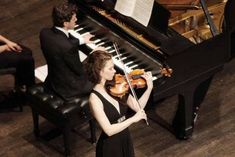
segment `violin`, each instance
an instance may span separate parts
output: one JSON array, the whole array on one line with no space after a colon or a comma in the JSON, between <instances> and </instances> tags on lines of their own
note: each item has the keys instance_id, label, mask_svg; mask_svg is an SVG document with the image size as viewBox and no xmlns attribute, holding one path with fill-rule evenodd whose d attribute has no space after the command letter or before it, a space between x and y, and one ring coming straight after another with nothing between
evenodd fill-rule
<instances>
[{"instance_id":1,"label":"violin","mask_svg":"<svg viewBox=\"0 0 235 157\"><path fill-rule=\"evenodd\" d=\"M108 92L113 96L122 98L120 97L124 96L129 90L129 86L125 77L125 75L117 74L115 74L114 77L113 83L108 86ZM142 77L140 76L144 74L144 70L136 69L138 70L134 70L128 74L128 77L130 81L132 87L135 88L142 88L146 87L146 80Z\"/></svg>"},{"instance_id":2,"label":"violin","mask_svg":"<svg viewBox=\"0 0 235 157\"><path fill-rule=\"evenodd\" d=\"M115 73L113 83L109 84L109 85L107 88L109 93L113 96L121 98L122 97L128 92L130 87L129 86L125 76L126 75L116 74ZM146 72L142 69L136 69L128 73L128 78L130 81L131 87L134 88L138 89L141 88L145 88L147 83L146 84L146 80L141 76ZM163 75L169 77L171 76L172 70L173 69L170 69L162 68L160 72L162 76Z\"/></svg>"}]
</instances>

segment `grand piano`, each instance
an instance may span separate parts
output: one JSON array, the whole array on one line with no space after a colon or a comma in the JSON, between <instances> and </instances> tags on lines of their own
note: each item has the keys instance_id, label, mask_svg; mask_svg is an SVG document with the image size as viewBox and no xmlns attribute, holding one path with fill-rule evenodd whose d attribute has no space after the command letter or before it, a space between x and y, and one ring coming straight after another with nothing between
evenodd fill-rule
<instances>
[{"instance_id":1,"label":"grand piano","mask_svg":"<svg viewBox=\"0 0 235 157\"><path fill-rule=\"evenodd\" d=\"M171 126L176 137L180 139L188 139L192 134L194 126L194 113L196 109L202 102L210 85L212 79L215 74L223 69L223 65L228 61L230 57L228 35L225 33L220 33L213 37L198 44L195 44L168 26L168 21L170 17L170 12L155 1L154 4L150 21L147 27L142 25L131 18L123 15L114 10L115 0L106 0L102 1L96 0L72 0L78 7L78 25L74 31L81 34L89 32L95 35L94 40L94 44L89 44L83 49L84 53L89 52L86 48L91 49L99 45L104 46L108 52L112 54L114 62L117 68L124 69L118 60L113 46L113 42L117 42L119 46L119 50L126 69L130 71L134 69L145 69L145 71L152 71L154 76L154 84L152 104L158 101L174 95L178 95L178 107ZM164 76L161 72L163 68L174 70L170 77Z\"/></svg>"}]
</instances>

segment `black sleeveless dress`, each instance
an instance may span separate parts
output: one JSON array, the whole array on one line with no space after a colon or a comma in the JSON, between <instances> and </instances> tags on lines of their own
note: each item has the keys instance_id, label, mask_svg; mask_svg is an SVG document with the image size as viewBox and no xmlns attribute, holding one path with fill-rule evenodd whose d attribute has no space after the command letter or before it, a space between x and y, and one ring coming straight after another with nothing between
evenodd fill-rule
<instances>
[{"instance_id":1,"label":"black sleeveless dress","mask_svg":"<svg viewBox=\"0 0 235 157\"><path fill-rule=\"evenodd\" d=\"M96 157L134 157L134 152L133 145L130 134L129 130L128 128L112 136L109 136L102 131L102 132L97 143L96 150ZM108 101L98 92L94 90L93 89L92 93L96 94L102 102L104 107L104 111L111 124L114 124L122 121L125 120L125 116L127 111L127 105L120 104L120 102L119 101L120 115L119 113L115 107Z\"/></svg>"}]
</instances>

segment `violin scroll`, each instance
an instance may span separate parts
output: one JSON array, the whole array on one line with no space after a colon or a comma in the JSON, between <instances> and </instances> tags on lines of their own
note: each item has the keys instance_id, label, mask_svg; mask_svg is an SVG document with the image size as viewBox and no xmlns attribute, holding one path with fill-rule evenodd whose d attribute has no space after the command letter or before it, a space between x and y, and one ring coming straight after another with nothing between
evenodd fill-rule
<instances>
[{"instance_id":1,"label":"violin scroll","mask_svg":"<svg viewBox=\"0 0 235 157\"><path fill-rule=\"evenodd\" d=\"M166 67L160 69L161 76L162 75L167 77L171 77L171 75L173 72L174 71L170 68L164 68Z\"/></svg>"}]
</instances>

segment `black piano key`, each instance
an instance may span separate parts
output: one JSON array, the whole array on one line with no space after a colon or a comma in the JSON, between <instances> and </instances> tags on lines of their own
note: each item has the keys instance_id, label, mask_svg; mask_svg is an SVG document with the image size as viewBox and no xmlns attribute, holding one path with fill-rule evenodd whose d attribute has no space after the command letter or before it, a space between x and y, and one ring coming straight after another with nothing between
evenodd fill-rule
<instances>
[{"instance_id":1,"label":"black piano key","mask_svg":"<svg viewBox=\"0 0 235 157\"><path fill-rule=\"evenodd\" d=\"M119 53L121 57L121 58L126 57L130 57L130 54L125 51L124 49L120 49L119 52ZM117 59L117 52L115 51L111 53L113 54L111 55L116 56ZM114 48L113 50L115 50Z\"/></svg>"},{"instance_id":2,"label":"black piano key","mask_svg":"<svg viewBox=\"0 0 235 157\"><path fill-rule=\"evenodd\" d=\"M87 30L83 29L79 30L77 30L75 31L82 35L83 34L89 32Z\"/></svg>"},{"instance_id":3,"label":"black piano key","mask_svg":"<svg viewBox=\"0 0 235 157\"><path fill-rule=\"evenodd\" d=\"M125 56L130 56L131 54L124 49L119 49L120 54L127 55Z\"/></svg>"},{"instance_id":4,"label":"black piano key","mask_svg":"<svg viewBox=\"0 0 235 157\"><path fill-rule=\"evenodd\" d=\"M127 53L126 49L122 48L119 48L118 50L120 54L127 54ZM114 48L113 47L113 49L114 49Z\"/></svg>"},{"instance_id":5,"label":"black piano key","mask_svg":"<svg viewBox=\"0 0 235 157\"><path fill-rule=\"evenodd\" d=\"M144 69L145 72L150 72L148 71L152 72L153 70L153 68L149 67L144 67L146 68L141 67L138 69ZM152 73L152 75L153 75L153 74Z\"/></svg>"},{"instance_id":6,"label":"black piano key","mask_svg":"<svg viewBox=\"0 0 235 157\"><path fill-rule=\"evenodd\" d=\"M133 57L129 52L128 54L125 50L125 52L120 52L122 58L123 57L127 57L125 58Z\"/></svg>"},{"instance_id":7,"label":"black piano key","mask_svg":"<svg viewBox=\"0 0 235 157\"><path fill-rule=\"evenodd\" d=\"M151 70L153 76L154 75L163 75L161 73L161 69L160 68L158 69Z\"/></svg>"},{"instance_id":8,"label":"black piano key","mask_svg":"<svg viewBox=\"0 0 235 157\"><path fill-rule=\"evenodd\" d=\"M146 64L145 64L140 61L137 62L136 62L132 65L130 65L130 67L136 64L139 65L134 68L135 69L142 69L147 70L145 69L150 69L150 67Z\"/></svg>"},{"instance_id":9,"label":"black piano key","mask_svg":"<svg viewBox=\"0 0 235 157\"><path fill-rule=\"evenodd\" d=\"M97 28L93 30L96 30L92 33L99 38L101 37L99 36L103 37L107 37L108 31L107 29L97 29Z\"/></svg>"},{"instance_id":10,"label":"black piano key","mask_svg":"<svg viewBox=\"0 0 235 157\"><path fill-rule=\"evenodd\" d=\"M79 21L78 24L79 22L78 26L83 27L90 25L89 24L89 22L83 21Z\"/></svg>"},{"instance_id":11,"label":"black piano key","mask_svg":"<svg viewBox=\"0 0 235 157\"><path fill-rule=\"evenodd\" d=\"M77 30L83 28L81 29L91 30L95 29L86 25L79 25L75 27L74 30Z\"/></svg>"},{"instance_id":12,"label":"black piano key","mask_svg":"<svg viewBox=\"0 0 235 157\"><path fill-rule=\"evenodd\" d=\"M80 28L80 25L78 25L74 27L74 29L75 31Z\"/></svg>"},{"instance_id":13,"label":"black piano key","mask_svg":"<svg viewBox=\"0 0 235 157\"><path fill-rule=\"evenodd\" d=\"M84 27L84 29L91 33L97 31L93 29L95 28L93 28L88 26L89 27Z\"/></svg>"},{"instance_id":14,"label":"black piano key","mask_svg":"<svg viewBox=\"0 0 235 157\"><path fill-rule=\"evenodd\" d=\"M86 25L84 24L78 24L80 25L76 25L74 29L75 30L86 27Z\"/></svg>"},{"instance_id":15,"label":"black piano key","mask_svg":"<svg viewBox=\"0 0 235 157\"><path fill-rule=\"evenodd\" d=\"M107 36L106 38L105 34L100 34L98 35L94 33L91 33L95 36L92 38L93 41L98 39L101 40L107 40Z\"/></svg>"},{"instance_id":16,"label":"black piano key","mask_svg":"<svg viewBox=\"0 0 235 157\"><path fill-rule=\"evenodd\" d=\"M101 46L109 49L106 50L108 51L113 50L112 45L110 42L106 42L101 45Z\"/></svg>"},{"instance_id":17,"label":"black piano key","mask_svg":"<svg viewBox=\"0 0 235 157\"><path fill-rule=\"evenodd\" d=\"M126 57L131 57L131 55L130 54L125 52L126 51L120 51L119 49L119 53L121 58ZM117 56L117 52L116 55L114 56ZM115 52L116 52L116 51L115 50Z\"/></svg>"},{"instance_id":18,"label":"black piano key","mask_svg":"<svg viewBox=\"0 0 235 157\"><path fill-rule=\"evenodd\" d=\"M99 40L108 41L110 39L106 39L108 38L104 36L106 35L100 36L96 36L98 35L91 33L95 36L92 37L92 41Z\"/></svg>"},{"instance_id":19,"label":"black piano key","mask_svg":"<svg viewBox=\"0 0 235 157\"><path fill-rule=\"evenodd\" d=\"M113 57L115 60L119 61L120 60L118 56L116 55L118 54L114 54ZM120 57L123 62L124 58L122 57Z\"/></svg>"}]
</instances>

